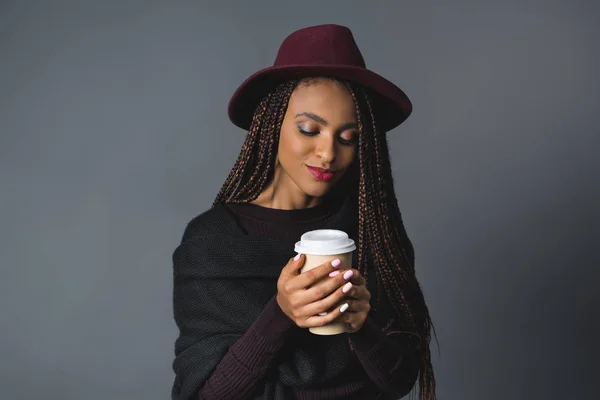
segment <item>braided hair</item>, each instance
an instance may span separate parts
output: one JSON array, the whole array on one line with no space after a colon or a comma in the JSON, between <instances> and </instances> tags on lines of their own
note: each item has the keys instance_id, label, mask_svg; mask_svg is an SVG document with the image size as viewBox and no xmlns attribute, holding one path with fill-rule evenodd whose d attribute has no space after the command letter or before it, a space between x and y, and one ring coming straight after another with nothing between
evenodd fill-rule
<instances>
[{"instance_id":1,"label":"braided hair","mask_svg":"<svg viewBox=\"0 0 600 400\"><path fill-rule=\"evenodd\" d=\"M369 93L362 87L332 78L328 78L343 84L350 92L354 101L359 131L357 152L358 156L355 165L357 180L355 187L358 207L358 271L368 280L368 265L374 267L379 291L376 305L381 303L382 286L395 314L382 330L387 335L400 332L414 335L418 340L420 359L419 383L420 389L419 396L421 400L435 400L435 381L431 360L430 343L433 327L427 306L414 270L414 249L405 231L394 188L386 135L378 131ZM215 199L213 206L224 202L237 203L251 202L256 199L273 177L280 130L291 94L299 84L308 84L319 78L306 78L301 80L295 79L283 82L261 100L255 111L247 137L234 166ZM376 306L371 312L376 313Z\"/></svg>"}]
</instances>

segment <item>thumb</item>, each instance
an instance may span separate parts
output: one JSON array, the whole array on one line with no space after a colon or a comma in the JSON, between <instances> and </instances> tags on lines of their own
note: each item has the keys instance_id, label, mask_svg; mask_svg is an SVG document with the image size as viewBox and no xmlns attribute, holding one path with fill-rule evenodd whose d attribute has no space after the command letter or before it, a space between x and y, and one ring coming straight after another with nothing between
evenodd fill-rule
<instances>
[{"instance_id":1,"label":"thumb","mask_svg":"<svg viewBox=\"0 0 600 400\"><path fill-rule=\"evenodd\" d=\"M291 259L286 269L287 269L288 274L294 276L300 274L299 270L301 269L304 264L305 260L305 256L302 254L298 254L293 258Z\"/></svg>"}]
</instances>

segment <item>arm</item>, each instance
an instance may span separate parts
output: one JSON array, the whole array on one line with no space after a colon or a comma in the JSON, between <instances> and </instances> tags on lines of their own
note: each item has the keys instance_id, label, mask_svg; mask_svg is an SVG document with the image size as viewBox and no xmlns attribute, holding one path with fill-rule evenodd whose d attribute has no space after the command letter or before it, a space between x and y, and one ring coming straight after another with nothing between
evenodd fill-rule
<instances>
[{"instance_id":1,"label":"arm","mask_svg":"<svg viewBox=\"0 0 600 400\"><path fill-rule=\"evenodd\" d=\"M415 385L419 370L419 366L416 352L407 345L401 343L384 334L371 318L367 317L361 329L354 333L348 333L358 358L366 373L373 382L384 392L394 394L399 398L409 393Z\"/></svg>"},{"instance_id":2,"label":"arm","mask_svg":"<svg viewBox=\"0 0 600 400\"><path fill-rule=\"evenodd\" d=\"M285 333L293 326L293 322L283 313L274 296L266 306L255 322L229 349L210 377L204 384L197 395L197 399L208 400L243 399L252 393L269 367L274 357L282 346Z\"/></svg>"},{"instance_id":3,"label":"arm","mask_svg":"<svg viewBox=\"0 0 600 400\"><path fill-rule=\"evenodd\" d=\"M182 241L173 254L173 313L179 334L175 343L175 358L173 362L174 379L171 396L172 400L213 399L225 400L247 398L261 385L269 365L282 346L285 334L294 323L280 309L275 296L265 302L265 306L243 303L253 297L245 291L245 284L236 284L239 280L231 279L232 273L230 261L221 253L214 251L214 243L204 228L211 225L204 220L191 222L186 229Z\"/></svg>"}]
</instances>

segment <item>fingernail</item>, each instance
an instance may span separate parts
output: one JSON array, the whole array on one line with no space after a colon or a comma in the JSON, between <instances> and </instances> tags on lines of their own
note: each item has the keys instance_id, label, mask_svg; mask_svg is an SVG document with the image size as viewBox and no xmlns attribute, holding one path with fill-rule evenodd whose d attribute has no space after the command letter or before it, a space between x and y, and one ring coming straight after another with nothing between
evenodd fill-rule
<instances>
[{"instance_id":1,"label":"fingernail","mask_svg":"<svg viewBox=\"0 0 600 400\"><path fill-rule=\"evenodd\" d=\"M324 316L328 314L328 312L324 311L326 312L322 312L317 315L321 316Z\"/></svg>"},{"instance_id":2,"label":"fingernail","mask_svg":"<svg viewBox=\"0 0 600 400\"><path fill-rule=\"evenodd\" d=\"M331 263L332 266L334 267L338 267L341 263L342 262L338 259L334 259Z\"/></svg>"},{"instance_id":3,"label":"fingernail","mask_svg":"<svg viewBox=\"0 0 600 400\"><path fill-rule=\"evenodd\" d=\"M343 313L349 308L349 307L348 303L346 303L340 308L340 312Z\"/></svg>"},{"instance_id":4,"label":"fingernail","mask_svg":"<svg viewBox=\"0 0 600 400\"><path fill-rule=\"evenodd\" d=\"M294 259L296 261L298 261L300 259L301 255L302 254L297 254Z\"/></svg>"},{"instance_id":5,"label":"fingernail","mask_svg":"<svg viewBox=\"0 0 600 400\"><path fill-rule=\"evenodd\" d=\"M345 272L343 276L345 280L346 280L350 279L353 275L353 271L351 270L347 270L349 271Z\"/></svg>"},{"instance_id":6,"label":"fingernail","mask_svg":"<svg viewBox=\"0 0 600 400\"><path fill-rule=\"evenodd\" d=\"M332 272L328 275L331 277L334 277L339 274L341 273L339 272L341 271L337 270Z\"/></svg>"},{"instance_id":7,"label":"fingernail","mask_svg":"<svg viewBox=\"0 0 600 400\"><path fill-rule=\"evenodd\" d=\"M342 289L343 293L347 293L352 287L352 284L353 283L349 282L345 284Z\"/></svg>"}]
</instances>

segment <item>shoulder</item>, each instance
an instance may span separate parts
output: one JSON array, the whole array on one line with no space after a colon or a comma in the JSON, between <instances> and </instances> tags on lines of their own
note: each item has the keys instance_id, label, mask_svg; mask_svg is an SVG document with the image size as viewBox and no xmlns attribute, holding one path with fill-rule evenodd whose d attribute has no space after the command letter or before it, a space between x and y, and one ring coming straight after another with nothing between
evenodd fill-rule
<instances>
[{"instance_id":1,"label":"shoulder","mask_svg":"<svg viewBox=\"0 0 600 400\"><path fill-rule=\"evenodd\" d=\"M223 205L219 204L211 208L194 217L189 221L186 224L181 242L191 239L208 235L217 235L223 233L228 225L229 219L228 213Z\"/></svg>"}]
</instances>

